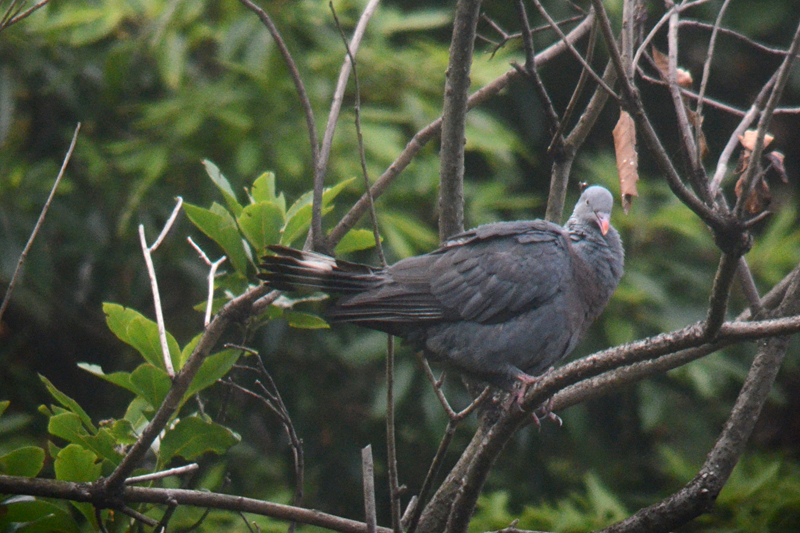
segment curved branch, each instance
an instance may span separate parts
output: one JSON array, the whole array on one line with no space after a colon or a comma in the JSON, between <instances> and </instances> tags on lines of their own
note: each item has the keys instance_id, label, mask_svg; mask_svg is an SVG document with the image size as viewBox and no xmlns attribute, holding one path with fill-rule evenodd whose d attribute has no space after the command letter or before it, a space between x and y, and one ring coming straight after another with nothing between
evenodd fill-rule
<instances>
[{"instance_id":1,"label":"curved branch","mask_svg":"<svg viewBox=\"0 0 800 533\"><path fill-rule=\"evenodd\" d=\"M366 524L319 511L242 497L205 491L135 487L124 487L116 501L106 499L105 495L97 491L95 484L0 475L0 494L20 494L90 503L99 507L118 508L124 503L146 503L172 506L183 505L219 509L257 514L287 521L292 521L320 527L343 533L367 533ZM377 527L377 533L392 533L392 529Z\"/></svg>"}]
</instances>

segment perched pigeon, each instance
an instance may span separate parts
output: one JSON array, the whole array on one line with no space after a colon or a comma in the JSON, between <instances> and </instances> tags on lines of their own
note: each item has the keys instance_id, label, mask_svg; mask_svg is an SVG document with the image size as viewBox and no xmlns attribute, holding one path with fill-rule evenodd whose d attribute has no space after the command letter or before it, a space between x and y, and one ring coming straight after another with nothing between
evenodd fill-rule
<instances>
[{"instance_id":1,"label":"perched pigeon","mask_svg":"<svg viewBox=\"0 0 800 533\"><path fill-rule=\"evenodd\" d=\"M278 290L310 288L341 295L326 314L331 323L347 322L397 335L425 353L426 357L510 391L516 382L531 383L538 375L568 355L607 304L622 275L624 254L619 235L609 222L614 198L607 189L595 185L585 189L565 227L541 220L487 224L451 237L440 249L424 255L406 258L386 268L376 268L279 246L268 247L275 255L264 256L259 277Z\"/></svg>"}]
</instances>

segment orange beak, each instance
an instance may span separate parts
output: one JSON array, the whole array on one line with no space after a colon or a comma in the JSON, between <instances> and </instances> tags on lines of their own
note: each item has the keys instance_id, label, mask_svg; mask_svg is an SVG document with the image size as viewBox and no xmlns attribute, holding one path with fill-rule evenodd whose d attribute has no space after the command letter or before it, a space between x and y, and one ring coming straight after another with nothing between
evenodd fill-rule
<instances>
[{"instance_id":1,"label":"orange beak","mask_svg":"<svg viewBox=\"0 0 800 533\"><path fill-rule=\"evenodd\" d=\"M601 231L602 235L606 235L610 227L609 215L603 214L597 214L596 212L596 216L598 223L598 225Z\"/></svg>"}]
</instances>

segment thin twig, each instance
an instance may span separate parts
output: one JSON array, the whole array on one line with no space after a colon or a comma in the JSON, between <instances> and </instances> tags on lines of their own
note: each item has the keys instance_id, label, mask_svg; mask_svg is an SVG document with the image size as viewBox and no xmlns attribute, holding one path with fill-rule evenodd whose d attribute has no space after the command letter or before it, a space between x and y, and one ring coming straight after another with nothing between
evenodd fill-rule
<instances>
[{"instance_id":1,"label":"thin twig","mask_svg":"<svg viewBox=\"0 0 800 533\"><path fill-rule=\"evenodd\" d=\"M10 19L6 18L10 15L11 7L8 10L0 23L0 31L1 31L14 24L26 18L36 11L50 2L52 0L41 0L41 1L25 11L21 13L15 14ZM23 0L20 4L20 8L25 3ZM17 2L12 2L11 6L13 6Z\"/></svg>"},{"instance_id":2,"label":"thin twig","mask_svg":"<svg viewBox=\"0 0 800 533\"><path fill-rule=\"evenodd\" d=\"M320 158L320 146L312 106L297 66L287 46L274 23L266 12L250 0L240 0L240 2L256 14L270 33L286 64L293 82L304 113L309 135L309 142L311 150L312 164L316 174ZM317 221L320 226L321 230L321 222Z\"/></svg>"},{"instance_id":3,"label":"thin twig","mask_svg":"<svg viewBox=\"0 0 800 533\"><path fill-rule=\"evenodd\" d=\"M712 60L714 56L716 41L721 25L722 19L729 5L731 0L724 0L723 4L718 12L709 41L706 57L704 63L702 76L698 94L697 106L695 110L699 121L701 121L705 94L707 89L708 81L710 77L710 69ZM699 151L697 155L701 155ZM697 164L701 164L698 160ZM698 125L698 131L700 130Z\"/></svg>"},{"instance_id":4,"label":"thin twig","mask_svg":"<svg viewBox=\"0 0 800 533\"><path fill-rule=\"evenodd\" d=\"M225 261L226 257L224 255L212 263L203 250L193 241L191 237L186 237L192 247L197 251L200 257L210 268L207 278L208 282L208 293L206 309L204 319L204 327L207 327L211 319L213 304L213 298L215 287L215 279L217 270L221 263Z\"/></svg>"},{"instance_id":5,"label":"thin twig","mask_svg":"<svg viewBox=\"0 0 800 533\"><path fill-rule=\"evenodd\" d=\"M518 18L522 27L522 37L525 53L525 63L523 71L532 83L538 98L543 108L547 123L547 127L551 136L554 136L557 132L561 130L561 123L558 116L551 99L542 81L535 64L535 55L532 34L524 5L523 0L516 0L515 5ZM560 139L553 137L552 143L559 147L563 145L563 138ZM541 12L543 9L537 0L533 2ZM520 68L514 61L511 65L520 70Z\"/></svg>"},{"instance_id":6,"label":"thin twig","mask_svg":"<svg viewBox=\"0 0 800 533\"><path fill-rule=\"evenodd\" d=\"M165 224L160 234L151 247L147 245L145 234L144 225L140 224L139 229L140 242L142 249L151 285L153 296L157 324L163 359L166 371L170 378L175 377L175 372L172 362L166 332L156 273L152 259L152 254L161 244L174 223L182 207L183 199L178 196L176 205L171 215Z\"/></svg>"},{"instance_id":7,"label":"thin twig","mask_svg":"<svg viewBox=\"0 0 800 533\"><path fill-rule=\"evenodd\" d=\"M24 263L36 237L43 223L53 199L58 186L64 174L66 168L70 160L77 141L77 137L81 127L81 123L78 123L74 131L71 142L60 169L52 188L28 240L20 256L0 307L0 322L10 301L10 297L21 274Z\"/></svg>"},{"instance_id":8,"label":"thin twig","mask_svg":"<svg viewBox=\"0 0 800 533\"><path fill-rule=\"evenodd\" d=\"M344 94L353 64L353 59L356 54L366 30L367 24L377 8L379 0L370 0L356 26L340 71L331 106L319 156L315 163L312 209L312 221L310 229L311 241L315 250L328 252L321 222L322 212L322 197L327 166L332 147L333 137L338 121Z\"/></svg>"},{"instance_id":9,"label":"thin twig","mask_svg":"<svg viewBox=\"0 0 800 533\"><path fill-rule=\"evenodd\" d=\"M757 174L757 171L764 147L764 138L771 122L772 115L779 102L789 78L793 63L800 49L800 25L798 25L787 53L777 72L777 77L769 98L762 112L758 123L756 141L750 158L750 162L741 178L743 184L742 193L737 200L733 212L740 220L743 216L746 201Z\"/></svg>"},{"instance_id":10,"label":"thin twig","mask_svg":"<svg viewBox=\"0 0 800 533\"><path fill-rule=\"evenodd\" d=\"M534 1L534 4L553 29L555 33L559 36L561 42L565 44L570 52L582 65L586 71L598 84L601 87L616 101L620 101L620 96L616 94L613 90L594 70L566 36L560 28L544 9L538 1Z\"/></svg>"},{"instance_id":11,"label":"thin twig","mask_svg":"<svg viewBox=\"0 0 800 533\"><path fill-rule=\"evenodd\" d=\"M732 156L735 149L739 144L739 137L742 136L763 109L772 88L777 78L777 72L775 72L771 78L763 86L750 108L743 116L736 128L730 136L727 143L720 155L711 183L710 189L712 197L716 196L727 173L729 160Z\"/></svg>"},{"instance_id":12,"label":"thin twig","mask_svg":"<svg viewBox=\"0 0 800 533\"><path fill-rule=\"evenodd\" d=\"M180 475L197 470L200 466L196 463L190 463L190 464L166 470L138 476L133 476L125 480L125 484L129 485L132 484L140 483L163 478Z\"/></svg>"}]
</instances>

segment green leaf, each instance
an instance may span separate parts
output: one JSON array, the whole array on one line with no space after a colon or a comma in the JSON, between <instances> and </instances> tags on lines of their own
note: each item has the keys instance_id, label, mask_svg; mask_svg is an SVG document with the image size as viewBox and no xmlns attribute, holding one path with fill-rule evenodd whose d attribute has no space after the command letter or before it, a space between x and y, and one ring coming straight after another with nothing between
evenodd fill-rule
<instances>
[{"instance_id":1,"label":"green leaf","mask_svg":"<svg viewBox=\"0 0 800 533\"><path fill-rule=\"evenodd\" d=\"M121 459L121 454L116 450L118 443L110 432L102 430L93 435L89 433L75 413L65 412L54 415L49 419L48 431L53 435L92 451L98 456L108 460L114 465L118 464Z\"/></svg>"},{"instance_id":2,"label":"green leaf","mask_svg":"<svg viewBox=\"0 0 800 533\"><path fill-rule=\"evenodd\" d=\"M180 420L177 425L168 431L161 442L159 463L165 466L174 456L180 456L188 460L193 460L207 452L213 452L217 454L222 454L239 441L240 437L229 429L213 422L207 422L196 416L192 416Z\"/></svg>"},{"instance_id":3,"label":"green leaf","mask_svg":"<svg viewBox=\"0 0 800 533\"><path fill-rule=\"evenodd\" d=\"M214 183L221 191L229 209L238 217L244 207L237 201L236 196L228 181L215 164L208 159L202 161L207 173Z\"/></svg>"},{"instance_id":4,"label":"green leaf","mask_svg":"<svg viewBox=\"0 0 800 533\"><path fill-rule=\"evenodd\" d=\"M50 393L58 403L79 417L80 421L93 433L97 431L89 416L80 406L77 402L60 391L46 378L40 375L40 378Z\"/></svg>"},{"instance_id":5,"label":"green leaf","mask_svg":"<svg viewBox=\"0 0 800 533\"><path fill-rule=\"evenodd\" d=\"M34 477L40 472L43 466L45 457L45 452L42 448L33 446L24 446L0 457L0 474L15 476Z\"/></svg>"},{"instance_id":6,"label":"green leaf","mask_svg":"<svg viewBox=\"0 0 800 533\"><path fill-rule=\"evenodd\" d=\"M312 211L313 192L309 191L296 200L286 213L281 244L289 245L302 234L306 232L310 224ZM333 187L327 188L323 191L322 212L323 216L331 210L327 207L336 196L348 185L356 178L350 178L339 183Z\"/></svg>"},{"instance_id":7,"label":"green leaf","mask_svg":"<svg viewBox=\"0 0 800 533\"><path fill-rule=\"evenodd\" d=\"M258 177L253 184L250 191L251 197L254 203L263 202L270 202L278 206L281 210L282 217L286 213L286 202L283 193L277 195L275 174L271 172L265 172Z\"/></svg>"},{"instance_id":8,"label":"green leaf","mask_svg":"<svg viewBox=\"0 0 800 533\"><path fill-rule=\"evenodd\" d=\"M125 419L119 419L107 424L100 429L99 433L105 433L113 439L116 443L124 445L131 445L137 440L137 436L130 421Z\"/></svg>"},{"instance_id":9,"label":"green leaf","mask_svg":"<svg viewBox=\"0 0 800 533\"><path fill-rule=\"evenodd\" d=\"M6 400L8 401L0 401L0 416L2 416L5 411L10 404L10 401Z\"/></svg>"},{"instance_id":10,"label":"green leaf","mask_svg":"<svg viewBox=\"0 0 800 533\"><path fill-rule=\"evenodd\" d=\"M256 251L259 256L265 252L267 245L279 242L280 232L284 222L283 213L279 206L271 202L263 201L248 206L243 209L237 220L242 232Z\"/></svg>"},{"instance_id":11,"label":"green leaf","mask_svg":"<svg viewBox=\"0 0 800 533\"><path fill-rule=\"evenodd\" d=\"M290 326L300 329L318 329L329 328L329 326L325 320L318 316L306 313L290 310L285 310L282 317L287 320Z\"/></svg>"},{"instance_id":12,"label":"green leaf","mask_svg":"<svg viewBox=\"0 0 800 533\"><path fill-rule=\"evenodd\" d=\"M226 349L215 354L208 356L203 362L200 368L194 378L185 396L190 397L196 393L214 384L227 373L240 357L240 350Z\"/></svg>"},{"instance_id":13,"label":"green leaf","mask_svg":"<svg viewBox=\"0 0 800 533\"><path fill-rule=\"evenodd\" d=\"M184 203L184 209L189 219L205 234L219 245L224 251L228 259L237 271L245 277L247 272L248 259L236 221L221 205L214 203L211 210Z\"/></svg>"},{"instance_id":14,"label":"green leaf","mask_svg":"<svg viewBox=\"0 0 800 533\"><path fill-rule=\"evenodd\" d=\"M162 79L167 87L173 90L178 89L182 79L187 61L187 43L185 37L176 31L172 30L167 30L157 50L156 57L158 69Z\"/></svg>"},{"instance_id":15,"label":"green leaf","mask_svg":"<svg viewBox=\"0 0 800 533\"><path fill-rule=\"evenodd\" d=\"M64 481L81 482L91 482L97 480L101 473L101 464L97 462L97 457L93 452L82 447L76 444L70 444L59 452L54 462L54 467L56 479Z\"/></svg>"},{"instance_id":16,"label":"green leaf","mask_svg":"<svg viewBox=\"0 0 800 533\"><path fill-rule=\"evenodd\" d=\"M145 399L153 408L158 409L169 390L172 383L169 377L164 370L149 364L142 364L130 374L130 380L132 385L136 390L138 395Z\"/></svg>"},{"instance_id":17,"label":"green leaf","mask_svg":"<svg viewBox=\"0 0 800 533\"><path fill-rule=\"evenodd\" d=\"M136 349L148 363L161 368L165 368L159 336L157 323L145 317L135 310L111 303L104 303L103 307L108 327L122 341ZM178 370L180 349L178 343L171 334L167 332L167 341L173 366Z\"/></svg>"},{"instance_id":18,"label":"green leaf","mask_svg":"<svg viewBox=\"0 0 800 533\"><path fill-rule=\"evenodd\" d=\"M126 372L117 372L110 374L105 374L100 366L87 363L78 363L78 367L104 380L121 387L135 394L137 393L137 389L131 384L130 377L130 373Z\"/></svg>"},{"instance_id":19,"label":"green leaf","mask_svg":"<svg viewBox=\"0 0 800 533\"><path fill-rule=\"evenodd\" d=\"M354 229L345 234L335 249L336 254L342 254L371 248L375 246L375 237L373 231L365 229Z\"/></svg>"},{"instance_id":20,"label":"green leaf","mask_svg":"<svg viewBox=\"0 0 800 533\"><path fill-rule=\"evenodd\" d=\"M14 496L0 501L0 531L6 532L43 533L57 532L62 533L78 533L80 529L69 511L60 505L36 499L30 496Z\"/></svg>"}]
</instances>

